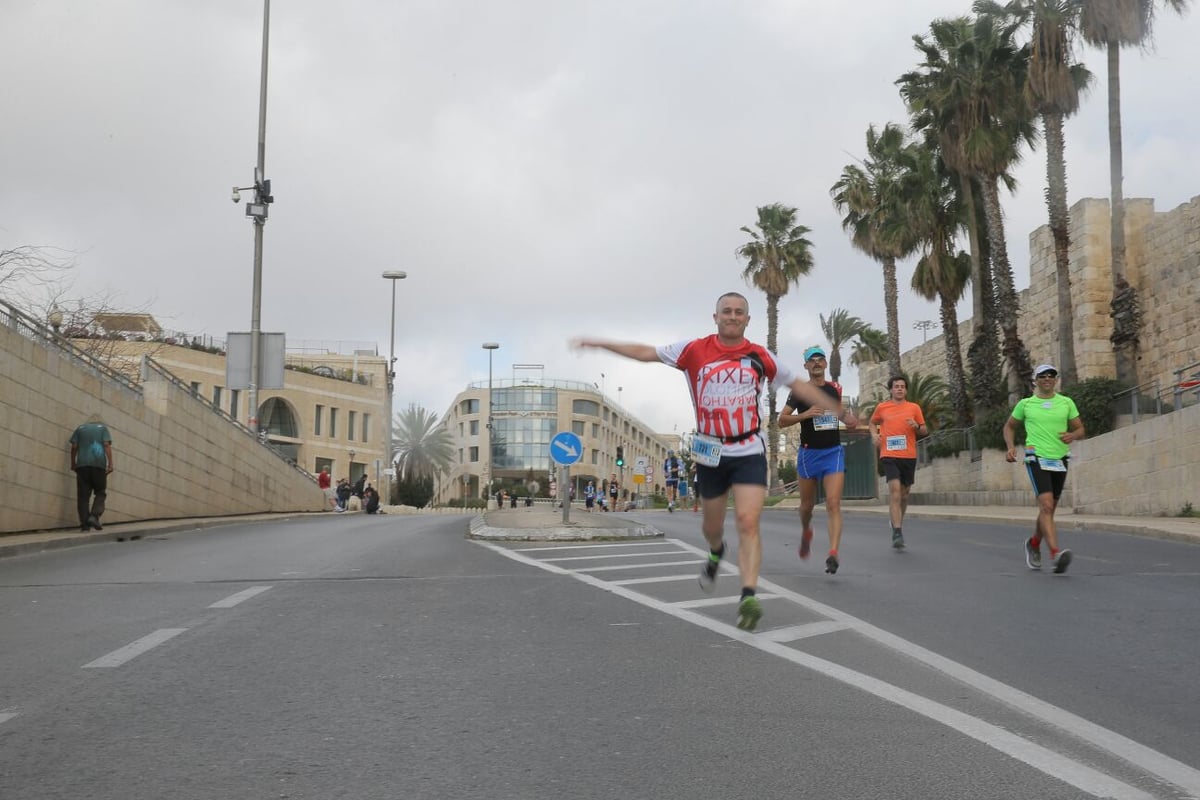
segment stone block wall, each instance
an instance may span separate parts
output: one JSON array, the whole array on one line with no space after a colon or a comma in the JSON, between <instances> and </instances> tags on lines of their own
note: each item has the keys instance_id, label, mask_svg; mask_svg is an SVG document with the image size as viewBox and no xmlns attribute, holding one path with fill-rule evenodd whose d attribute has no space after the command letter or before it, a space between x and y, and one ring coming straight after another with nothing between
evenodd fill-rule
<instances>
[{"instance_id":1,"label":"stone block wall","mask_svg":"<svg viewBox=\"0 0 1200 800\"><path fill-rule=\"evenodd\" d=\"M147 382L142 394L105 376L60 349L0 324L0 444L6 457L0 460L0 533L77 527L75 479L70 467L68 439L75 427L96 413L112 431L115 470L110 479L105 522L299 511L323 511L323 494L316 483L177 386L161 380Z\"/></svg>"}]
</instances>

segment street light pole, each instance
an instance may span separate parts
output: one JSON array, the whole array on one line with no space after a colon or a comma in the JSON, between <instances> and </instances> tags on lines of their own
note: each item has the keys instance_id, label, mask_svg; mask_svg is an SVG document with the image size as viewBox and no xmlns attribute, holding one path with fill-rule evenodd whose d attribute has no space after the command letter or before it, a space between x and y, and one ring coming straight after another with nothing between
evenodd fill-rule
<instances>
[{"instance_id":1,"label":"street light pole","mask_svg":"<svg viewBox=\"0 0 1200 800\"><path fill-rule=\"evenodd\" d=\"M488 407L486 428L487 432L487 496L487 508L491 510L493 501L492 482L494 466L493 429L493 374L492 370L493 364L493 351L499 348L499 344L495 342L485 342L481 346L488 351L489 365L488 390Z\"/></svg>"},{"instance_id":2,"label":"street light pole","mask_svg":"<svg viewBox=\"0 0 1200 800\"><path fill-rule=\"evenodd\" d=\"M248 426L254 433L258 433L258 396L261 355L261 309L263 232L268 213L267 207L273 200L270 190L270 182L265 179L265 140L270 0L264 0L263 37L261 61L259 117L257 148L257 161L254 177L254 202L247 204L246 213L252 219L255 231L251 329L250 334L250 374L248 388ZM234 203L240 201L239 190L236 186L233 191Z\"/></svg>"},{"instance_id":3,"label":"street light pole","mask_svg":"<svg viewBox=\"0 0 1200 800\"><path fill-rule=\"evenodd\" d=\"M402 271L389 270L382 273L382 277L392 283L390 342L389 357L386 373L387 409L385 427L385 452L388 463L388 469L394 470L392 434L392 419L394 414L395 342L395 303L396 281L407 278L406 272ZM385 498L390 505L392 501L392 477L388 475Z\"/></svg>"}]
</instances>

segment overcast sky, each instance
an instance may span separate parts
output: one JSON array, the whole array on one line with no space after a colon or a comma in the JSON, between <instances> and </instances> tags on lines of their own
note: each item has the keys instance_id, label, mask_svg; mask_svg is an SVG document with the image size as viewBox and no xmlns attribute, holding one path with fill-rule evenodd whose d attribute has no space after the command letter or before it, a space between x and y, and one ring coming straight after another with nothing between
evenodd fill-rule
<instances>
[{"instance_id":1,"label":"overcast sky","mask_svg":"<svg viewBox=\"0 0 1200 800\"><path fill-rule=\"evenodd\" d=\"M495 378L512 378L512 364L545 364L544 377L594 382L661 433L693 427L685 383L675 370L567 348L569 337L586 334L659 344L711 333L714 299L725 290L743 291L751 300L751 338L766 341L765 298L745 285L735 252L761 204L794 205L815 246L815 270L780 303L780 357L799 368L803 347L822 341L817 315L840 306L884 329L880 268L850 247L828 193L844 166L863 155L866 126L906 120L893 80L919 62L911 40L935 18L966 12L967 0L861 0L851 3L798 0L325 0L276 0L271 15L266 164L276 201L265 229L262 329L286 332L290 346L304 340L365 341L389 351L390 294L382 270L407 270L396 290L397 409L414 402L441 415L468 382L488 379L487 341L496 340ZM49 244L78 253L72 294L113 295L125 306L150 310L167 328L217 336L251 327L253 228L230 198L230 187L250 185L256 158L263 3L259 0L4 0L0 7L0 65L8 104L0 130L0 248ZM1122 62L1126 197L1153 197L1164 211L1200 194L1200 14L1159 16L1154 52L1125 51ZM1082 55L1099 80L1066 130L1070 200L1108 196L1104 55L1089 48ZM1025 155L1017 194L1003 198L1017 288L1028 286L1028 234L1045 220L1043 153ZM937 307L907 290L912 264L900 267L902 349L921 342L914 321L938 319ZM860 391L853 370L842 377L849 395Z\"/></svg>"}]
</instances>

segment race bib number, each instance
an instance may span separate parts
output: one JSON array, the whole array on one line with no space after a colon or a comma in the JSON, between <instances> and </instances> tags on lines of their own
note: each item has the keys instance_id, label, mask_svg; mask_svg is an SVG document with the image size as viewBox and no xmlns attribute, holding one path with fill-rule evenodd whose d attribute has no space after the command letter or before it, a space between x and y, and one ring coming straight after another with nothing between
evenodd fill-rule
<instances>
[{"instance_id":1,"label":"race bib number","mask_svg":"<svg viewBox=\"0 0 1200 800\"><path fill-rule=\"evenodd\" d=\"M822 414L813 418L814 431L826 431L839 430L840 426L838 418L832 414Z\"/></svg>"},{"instance_id":2,"label":"race bib number","mask_svg":"<svg viewBox=\"0 0 1200 800\"><path fill-rule=\"evenodd\" d=\"M1040 469L1044 471L1057 472L1067 472L1067 467L1062 459L1054 459L1039 457L1038 460Z\"/></svg>"},{"instance_id":3,"label":"race bib number","mask_svg":"<svg viewBox=\"0 0 1200 800\"><path fill-rule=\"evenodd\" d=\"M886 438L885 447L887 451L903 451L908 449L908 440L906 435L893 435Z\"/></svg>"},{"instance_id":4,"label":"race bib number","mask_svg":"<svg viewBox=\"0 0 1200 800\"><path fill-rule=\"evenodd\" d=\"M712 437L697 434L692 437L691 450L695 461L703 466L714 467L719 465L722 447L721 441Z\"/></svg>"}]
</instances>

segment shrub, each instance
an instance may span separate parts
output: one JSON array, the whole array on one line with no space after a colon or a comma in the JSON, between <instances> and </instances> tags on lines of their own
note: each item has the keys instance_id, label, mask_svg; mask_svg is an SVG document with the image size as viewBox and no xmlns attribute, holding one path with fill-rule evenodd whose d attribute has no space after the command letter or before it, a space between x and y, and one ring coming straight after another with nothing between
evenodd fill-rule
<instances>
[{"instance_id":1,"label":"shrub","mask_svg":"<svg viewBox=\"0 0 1200 800\"><path fill-rule=\"evenodd\" d=\"M1069 396L1074 400L1088 436L1095 436L1112 431L1114 427L1115 415L1112 397L1126 388L1121 382L1111 378L1091 378L1080 382L1071 387Z\"/></svg>"},{"instance_id":2,"label":"shrub","mask_svg":"<svg viewBox=\"0 0 1200 800\"><path fill-rule=\"evenodd\" d=\"M976 444L981 449L1006 450L1003 434L1004 427L1011 415L1010 409L1004 408L999 408L987 411L977 417L975 427ZM1015 438L1015 442L1020 446L1024 441L1024 432L1023 425L1018 425Z\"/></svg>"}]
</instances>

